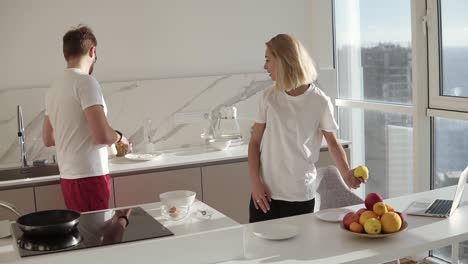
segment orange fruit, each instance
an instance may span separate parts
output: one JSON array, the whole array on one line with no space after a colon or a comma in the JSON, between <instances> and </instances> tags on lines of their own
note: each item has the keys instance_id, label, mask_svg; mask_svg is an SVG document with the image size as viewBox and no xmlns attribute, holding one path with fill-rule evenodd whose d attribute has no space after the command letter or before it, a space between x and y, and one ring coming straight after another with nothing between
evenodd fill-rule
<instances>
[{"instance_id":1,"label":"orange fruit","mask_svg":"<svg viewBox=\"0 0 468 264\"><path fill-rule=\"evenodd\" d=\"M391 205L387 204L384 205L387 207L387 211L390 212L394 212L395 211L393 207Z\"/></svg>"},{"instance_id":2,"label":"orange fruit","mask_svg":"<svg viewBox=\"0 0 468 264\"><path fill-rule=\"evenodd\" d=\"M388 212L381 217L381 222L384 233L393 233L399 231L402 225L402 221L400 217L397 213L393 212Z\"/></svg>"},{"instance_id":3,"label":"orange fruit","mask_svg":"<svg viewBox=\"0 0 468 264\"><path fill-rule=\"evenodd\" d=\"M357 233L362 233L363 229L363 226L360 224L356 222L355 222L351 223L351 224L349 228L350 231Z\"/></svg>"},{"instance_id":4,"label":"orange fruit","mask_svg":"<svg viewBox=\"0 0 468 264\"><path fill-rule=\"evenodd\" d=\"M367 220L371 218L376 218L377 220L378 216L375 212L371 211L365 211L360 215L359 219L359 223L364 226L364 225L366 221Z\"/></svg>"}]
</instances>

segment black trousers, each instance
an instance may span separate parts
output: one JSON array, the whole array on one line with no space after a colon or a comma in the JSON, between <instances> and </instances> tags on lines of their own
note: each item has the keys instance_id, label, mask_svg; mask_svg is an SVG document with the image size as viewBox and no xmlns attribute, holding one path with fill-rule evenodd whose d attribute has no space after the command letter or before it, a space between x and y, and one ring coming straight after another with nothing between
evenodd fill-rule
<instances>
[{"instance_id":1,"label":"black trousers","mask_svg":"<svg viewBox=\"0 0 468 264\"><path fill-rule=\"evenodd\" d=\"M275 219L292 216L310 213L314 212L315 199L307 201L299 202L292 202L272 199L270 203L270 210L265 213L259 208L258 210L254 207L252 196L251 198L249 208L249 221L250 223L263 221Z\"/></svg>"}]
</instances>

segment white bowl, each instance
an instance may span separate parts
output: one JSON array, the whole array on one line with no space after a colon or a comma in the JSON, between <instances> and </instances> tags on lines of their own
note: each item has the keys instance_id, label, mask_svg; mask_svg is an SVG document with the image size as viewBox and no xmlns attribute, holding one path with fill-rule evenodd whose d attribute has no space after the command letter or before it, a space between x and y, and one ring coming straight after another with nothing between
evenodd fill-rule
<instances>
[{"instance_id":1,"label":"white bowl","mask_svg":"<svg viewBox=\"0 0 468 264\"><path fill-rule=\"evenodd\" d=\"M192 191L182 190L172 191L163 193L159 195L162 204L161 211L162 214L166 219L176 221L180 220L184 218L189 214L190 208L194 201L196 196L196 193Z\"/></svg>"},{"instance_id":2,"label":"white bowl","mask_svg":"<svg viewBox=\"0 0 468 264\"><path fill-rule=\"evenodd\" d=\"M218 150L224 150L228 148L231 144L231 140L225 139L211 139L208 141L212 147Z\"/></svg>"}]
</instances>

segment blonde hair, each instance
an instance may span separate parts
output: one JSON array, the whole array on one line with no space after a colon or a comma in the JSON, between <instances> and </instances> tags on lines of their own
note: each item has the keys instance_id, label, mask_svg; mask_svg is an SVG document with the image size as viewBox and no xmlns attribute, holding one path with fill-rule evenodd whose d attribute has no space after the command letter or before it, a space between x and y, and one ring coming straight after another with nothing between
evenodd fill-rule
<instances>
[{"instance_id":1,"label":"blonde hair","mask_svg":"<svg viewBox=\"0 0 468 264\"><path fill-rule=\"evenodd\" d=\"M284 91L296 88L300 86L312 83L317 79L317 71L312 59L305 48L298 40L287 34L278 34L269 41L265 43L276 60L276 82L275 87L277 90Z\"/></svg>"}]
</instances>

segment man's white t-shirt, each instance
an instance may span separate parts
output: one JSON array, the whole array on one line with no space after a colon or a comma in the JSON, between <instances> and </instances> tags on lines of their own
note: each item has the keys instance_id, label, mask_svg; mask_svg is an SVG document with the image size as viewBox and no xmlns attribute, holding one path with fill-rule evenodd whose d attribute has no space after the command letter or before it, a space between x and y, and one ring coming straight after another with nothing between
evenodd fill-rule
<instances>
[{"instance_id":1,"label":"man's white t-shirt","mask_svg":"<svg viewBox=\"0 0 468 264\"><path fill-rule=\"evenodd\" d=\"M54 82L48 91L46 97L46 115L48 115L52 125L55 141L58 162L61 178L68 179L76 179L95 176L101 176L109 173L107 145L99 145L95 144L88 126L84 111L87 108L94 105L102 105L107 115L107 109L101 89L100 85L94 77L80 71L79 69L69 68L64 71L63 77Z\"/></svg>"},{"instance_id":2,"label":"man's white t-shirt","mask_svg":"<svg viewBox=\"0 0 468 264\"><path fill-rule=\"evenodd\" d=\"M260 99L258 112L255 123L266 123L260 149L261 171L263 179L271 193L273 199L288 201L307 201L314 198L316 189L316 171L315 164L318 160L323 136L322 130L329 131L337 130L338 126L333 117L333 106L330 99L312 83L305 92L298 96L291 96L284 92L276 91L273 87L266 89Z\"/></svg>"}]
</instances>

